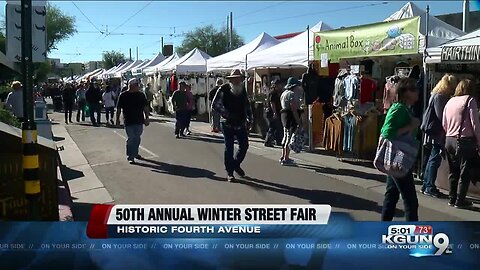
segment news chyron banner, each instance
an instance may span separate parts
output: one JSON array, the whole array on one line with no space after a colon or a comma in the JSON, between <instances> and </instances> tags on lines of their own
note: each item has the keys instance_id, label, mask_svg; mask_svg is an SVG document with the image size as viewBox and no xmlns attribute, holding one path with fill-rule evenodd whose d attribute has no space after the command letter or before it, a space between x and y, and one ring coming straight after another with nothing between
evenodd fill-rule
<instances>
[{"instance_id":1,"label":"news chyron banner","mask_svg":"<svg viewBox=\"0 0 480 270\"><path fill-rule=\"evenodd\" d=\"M87 231L87 235L92 238L123 238L146 237L155 238L164 237L200 237L205 238L258 237L302 236L297 234L303 231L293 230L294 226L315 225L326 225L331 212L331 206L326 205L189 205L99 205L93 208Z\"/></svg>"},{"instance_id":2,"label":"news chyron banner","mask_svg":"<svg viewBox=\"0 0 480 270\"><path fill-rule=\"evenodd\" d=\"M331 212L331 207L327 205L95 205L88 222L0 222L0 269L172 269L176 270L231 269L400 269L480 269L480 222L360 222L353 220L348 213Z\"/></svg>"}]
</instances>

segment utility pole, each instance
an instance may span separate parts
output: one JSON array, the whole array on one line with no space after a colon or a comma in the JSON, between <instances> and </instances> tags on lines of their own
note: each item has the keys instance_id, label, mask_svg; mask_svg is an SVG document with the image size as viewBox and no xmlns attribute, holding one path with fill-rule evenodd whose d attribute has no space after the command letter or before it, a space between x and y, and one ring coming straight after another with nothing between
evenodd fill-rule
<instances>
[{"instance_id":1,"label":"utility pole","mask_svg":"<svg viewBox=\"0 0 480 270\"><path fill-rule=\"evenodd\" d=\"M129 60L132 61L132 51L130 47L129 50Z\"/></svg>"},{"instance_id":2,"label":"utility pole","mask_svg":"<svg viewBox=\"0 0 480 270\"><path fill-rule=\"evenodd\" d=\"M136 60L140 59L139 58L139 54L138 45L136 48Z\"/></svg>"},{"instance_id":3,"label":"utility pole","mask_svg":"<svg viewBox=\"0 0 480 270\"><path fill-rule=\"evenodd\" d=\"M162 54L163 56L164 50L163 52L164 43L164 39L162 35L161 40L161 50L160 51Z\"/></svg>"},{"instance_id":4,"label":"utility pole","mask_svg":"<svg viewBox=\"0 0 480 270\"><path fill-rule=\"evenodd\" d=\"M469 22L470 8L469 10L470 5L469 0L464 0L463 7L463 18L462 29L464 32L468 32L469 28Z\"/></svg>"},{"instance_id":5,"label":"utility pole","mask_svg":"<svg viewBox=\"0 0 480 270\"><path fill-rule=\"evenodd\" d=\"M23 161L23 173L25 193L28 201L29 220L40 220L40 206L39 208L41 187L39 173L39 164L37 138L37 128L34 119L33 79L32 44L32 0L21 0L21 21L22 65L23 105L24 119L22 125Z\"/></svg>"},{"instance_id":6,"label":"utility pole","mask_svg":"<svg viewBox=\"0 0 480 270\"><path fill-rule=\"evenodd\" d=\"M233 12L230 12L230 25L229 46L229 50L231 51L233 47Z\"/></svg>"},{"instance_id":7,"label":"utility pole","mask_svg":"<svg viewBox=\"0 0 480 270\"><path fill-rule=\"evenodd\" d=\"M229 24L230 25L229 15L227 15L226 26L226 36L228 39L229 40L230 35L229 32L229 26L230 28ZM227 52L229 50L230 46L229 42L228 42L227 46L226 50L227 48Z\"/></svg>"}]
</instances>

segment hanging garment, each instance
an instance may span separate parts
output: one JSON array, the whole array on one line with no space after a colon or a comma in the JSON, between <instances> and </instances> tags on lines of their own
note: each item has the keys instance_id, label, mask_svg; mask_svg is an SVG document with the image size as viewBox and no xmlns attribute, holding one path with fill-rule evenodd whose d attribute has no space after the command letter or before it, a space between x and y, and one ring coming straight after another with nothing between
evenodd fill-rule
<instances>
[{"instance_id":1,"label":"hanging garment","mask_svg":"<svg viewBox=\"0 0 480 270\"><path fill-rule=\"evenodd\" d=\"M307 72L302 75L302 86L304 90L305 94L306 100L305 99L306 104L312 104L317 98L318 97L319 81L320 78L316 72L313 68L309 68Z\"/></svg>"},{"instance_id":2,"label":"hanging garment","mask_svg":"<svg viewBox=\"0 0 480 270\"><path fill-rule=\"evenodd\" d=\"M377 89L377 82L369 78L363 78L361 79L360 88L360 95L359 99L360 103L374 102L375 101L374 96Z\"/></svg>"},{"instance_id":3,"label":"hanging garment","mask_svg":"<svg viewBox=\"0 0 480 270\"><path fill-rule=\"evenodd\" d=\"M313 103L312 108L312 127L313 145L321 147L323 143L324 129L325 119L325 115L323 109L324 104L317 101Z\"/></svg>"},{"instance_id":4,"label":"hanging garment","mask_svg":"<svg viewBox=\"0 0 480 270\"><path fill-rule=\"evenodd\" d=\"M342 149L343 127L343 122L338 116L332 115L325 120L324 146L326 150L333 151L340 153Z\"/></svg>"},{"instance_id":5,"label":"hanging garment","mask_svg":"<svg viewBox=\"0 0 480 270\"><path fill-rule=\"evenodd\" d=\"M348 152L352 152L353 150L353 146L355 134L355 124L356 120L354 116L352 115L346 115L344 118L344 124L343 145L343 151Z\"/></svg>"},{"instance_id":6,"label":"hanging garment","mask_svg":"<svg viewBox=\"0 0 480 270\"><path fill-rule=\"evenodd\" d=\"M319 101L323 103L331 103L335 86L335 80L334 78L326 77L320 77L316 95L317 96Z\"/></svg>"},{"instance_id":7,"label":"hanging garment","mask_svg":"<svg viewBox=\"0 0 480 270\"><path fill-rule=\"evenodd\" d=\"M359 94L360 82L359 78L355 75L351 74L351 75L346 76L344 80L345 88L345 96L348 101L352 100L353 99L357 99Z\"/></svg>"}]
</instances>

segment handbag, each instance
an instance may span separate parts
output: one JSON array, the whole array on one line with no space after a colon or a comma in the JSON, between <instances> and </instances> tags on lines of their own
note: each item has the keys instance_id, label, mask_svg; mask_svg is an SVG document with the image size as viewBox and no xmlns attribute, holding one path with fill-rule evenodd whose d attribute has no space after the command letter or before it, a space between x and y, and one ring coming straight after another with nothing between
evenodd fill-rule
<instances>
[{"instance_id":1,"label":"handbag","mask_svg":"<svg viewBox=\"0 0 480 270\"><path fill-rule=\"evenodd\" d=\"M296 153L300 153L302 151L305 140L305 135L303 129L299 128L292 136L292 137L289 144L290 149Z\"/></svg>"},{"instance_id":2,"label":"handbag","mask_svg":"<svg viewBox=\"0 0 480 270\"><path fill-rule=\"evenodd\" d=\"M396 178L401 178L407 175L411 170L415 164L419 149L419 142L409 135L403 135L394 140L392 140L380 137L374 162L374 166L380 171Z\"/></svg>"}]
</instances>

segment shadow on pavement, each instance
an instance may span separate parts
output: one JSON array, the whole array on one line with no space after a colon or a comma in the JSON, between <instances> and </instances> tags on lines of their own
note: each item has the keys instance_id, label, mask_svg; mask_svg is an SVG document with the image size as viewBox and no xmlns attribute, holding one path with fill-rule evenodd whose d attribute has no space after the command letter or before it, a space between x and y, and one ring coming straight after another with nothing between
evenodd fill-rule
<instances>
[{"instance_id":1,"label":"shadow on pavement","mask_svg":"<svg viewBox=\"0 0 480 270\"><path fill-rule=\"evenodd\" d=\"M74 221L88 221L90 217L91 211L93 207L93 204L85 203L73 203L72 206L72 212Z\"/></svg>"},{"instance_id":2,"label":"shadow on pavement","mask_svg":"<svg viewBox=\"0 0 480 270\"><path fill-rule=\"evenodd\" d=\"M200 141L210 143L214 143L223 144L224 142L224 140L217 137L206 136L194 133L194 134L184 137L183 139L198 141Z\"/></svg>"},{"instance_id":3,"label":"shadow on pavement","mask_svg":"<svg viewBox=\"0 0 480 270\"><path fill-rule=\"evenodd\" d=\"M335 208L339 208L353 210L365 210L374 211L381 214L382 208L377 202L361 198L348 194L333 191L319 190L311 190L303 189L257 179L246 176L244 181L238 181L238 183L244 184L255 188L267 190L304 199L313 204L328 204ZM403 217L405 211L398 209L396 211L396 217Z\"/></svg>"},{"instance_id":4,"label":"shadow on pavement","mask_svg":"<svg viewBox=\"0 0 480 270\"><path fill-rule=\"evenodd\" d=\"M384 183L386 183L386 176L383 174L379 174L367 173L360 171L348 169L333 169L331 168L318 166L302 164L298 164L298 168L308 169L316 171L317 173L335 175L340 175L353 177L357 178L361 178L367 180L373 180L378 181Z\"/></svg>"},{"instance_id":5,"label":"shadow on pavement","mask_svg":"<svg viewBox=\"0 0 480 270\"><path fill-rule=\"evenodd\" d=\"M68 167L64 165L60 165L60 169L63 181L67 181L83 177L85 176L83 172L81 171L69 168Z\"/></svg>"},{"instance_id":6,"label":"shadow on pavement","mask_svg":"<svg viewBox=\"0 0 480 270\"><path fill-rule=\"evenodd\" d=\"M53 141L56 142L62 141L66 139L63 137L59 137L53 136Z\"/></svg>"},{"instance_id":7,"label":"shadow on pavement","mask_svg":"<svg viewBox=\"0 0 480 270\"><path fill-rule=\"evenodd\" d=\"M172 121L164 119L158 119L150 118L150 122L161 123L168 123L172 122Z\"/></svg>"},{"instance_id":8,"label":"shadow on pavement","mask_svg":"<svg viewBox=\"0 0 480 270\"><path fill-rule=\"evenodd\" d=\"M153 172L161 173L179 176L187 178L206 178L217 181L225 181L225 179L221 177L216 176L214 172L204 169L182 166L184 165L169 164L162 162L144 158L138 160L145 161L141 163L137 162L136 161L135 165L148 168L151 168Z\"/></svg>"}]
</instances>

